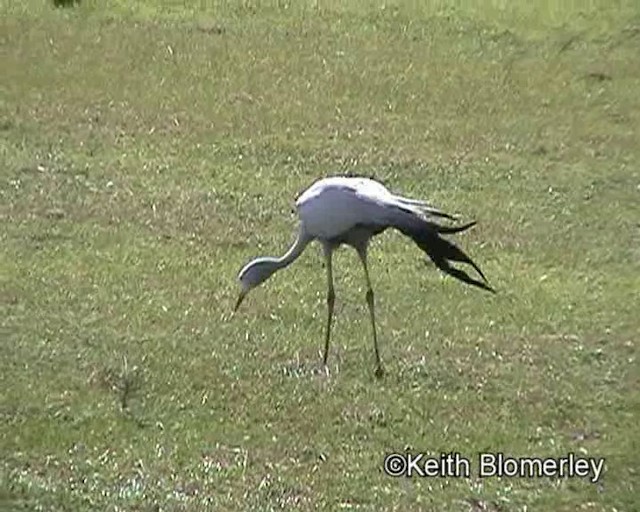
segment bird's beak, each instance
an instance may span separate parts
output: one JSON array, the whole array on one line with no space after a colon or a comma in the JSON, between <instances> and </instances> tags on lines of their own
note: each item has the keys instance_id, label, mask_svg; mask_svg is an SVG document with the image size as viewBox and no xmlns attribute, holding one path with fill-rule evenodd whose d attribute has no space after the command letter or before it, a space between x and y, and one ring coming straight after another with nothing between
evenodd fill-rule
<instances>
[{"instance_id":1,"label":"bird's beak","mask_svg":"<svg viewBox=\"0 0 640 512\"><path fill-rule=\"evenodd\" d=\"M235 313L239 307L247 293L246 291L242 290L239 295L233 311Z\"/></svg>"}]
</instances>

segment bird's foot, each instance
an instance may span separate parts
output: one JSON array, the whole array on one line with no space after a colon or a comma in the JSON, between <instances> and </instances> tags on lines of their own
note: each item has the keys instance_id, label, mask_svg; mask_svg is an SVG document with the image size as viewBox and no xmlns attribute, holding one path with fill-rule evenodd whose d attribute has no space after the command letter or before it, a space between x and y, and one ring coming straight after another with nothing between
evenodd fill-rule
<instances>
[{"instance_id":1,"label":"bird's foot","mask_svg":"<svg viewBox=\"0 0 640 512\"><path fill-rule=\"evenodd\" d=\"M378 365L376 368L375 372L375 376L377 379L381 379L383 378L385 373L384 370L381 365Z\"/></svg>"}]
</instances>

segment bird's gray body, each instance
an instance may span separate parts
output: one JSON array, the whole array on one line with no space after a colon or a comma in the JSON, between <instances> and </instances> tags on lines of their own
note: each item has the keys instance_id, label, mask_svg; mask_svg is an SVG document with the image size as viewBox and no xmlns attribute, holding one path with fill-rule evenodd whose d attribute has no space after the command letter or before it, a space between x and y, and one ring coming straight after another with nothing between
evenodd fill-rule
<instances>
[{"instance_id":1,"label":"bird's gray body","mask_svg":"<svg viewBox=\"0 0 640 512\"><path fill-rule=\"evenodd\" d=\"M329 245L335 249L341 245L348 245L354 248L360 247L364 244L368 244L371 239L377 235L385 231L388 228L385 226L381 226L362 224L358 224L336 237L326 239L322 238L317 239L322 243Z\"/></svg>"},{"instance_id":2,"label":"bird's gray body","mask_svg":"<svg viewBox=\"0 0 640 512\"><path fill-rule=\"evenodd\" d=\"M366 226L378 233L389 227L402 220L409 221L414 218L428 214L439 216L452 217L423 202L394 195L383 185L371 179L352 177L331 177L318 181L301 194L296 203L298 214L305 230L311 237L322 240L341 239L352 229Z\"/></svg>"},{"instance_id":3,"label":"bird's gray body","mask_svg":"<svg viewBox=\"0 0 640 512\"><path fill-rule=\"evenodd\" d=\"M242 286L241 295L236 305L236 309L248 291L263 282L276 271L289 265L301 254L310 241L317 240L321 243L327 264L328 289L327 298L328 311L324 357L325 365L327 360L335 297L332 270L332 256L335 249L343 243L352 247L357 251L363 265L367 286L366 298L370 313L377 367L376 374L382 376L382 368L378 351L374 307L374 297L367 265L367 252L370 239L390 228L395 228L413 240L441 270L468 284L492 291L479 267L460 249L440 235L461 232L473 226L475 222L459 226L444 226L434 223L432 217L455 218L424 202L392 194L385 186L371 179L350 177L333 177L319 180L300 195L295 203L300 221L297 240L282 258L263 257L255 259L243 267L238 276ZM473 279L465 272L450 265L451 260L471 264L483 279Z\"/></svg>"}]
</instances>

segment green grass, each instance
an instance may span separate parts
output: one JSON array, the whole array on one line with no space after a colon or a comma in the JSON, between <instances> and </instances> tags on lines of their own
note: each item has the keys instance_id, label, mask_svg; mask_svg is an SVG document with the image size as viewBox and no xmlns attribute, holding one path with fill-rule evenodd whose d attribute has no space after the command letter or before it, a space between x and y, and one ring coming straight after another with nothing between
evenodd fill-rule
<instances>
[{"instance_id":1,"label":"green grass","mask_svg":"<svg viewBox=\"0 0 640 512\"><path fill-rule=\"evenodd\" d=\"M560 8L553 2L363 2L252 2L86 1L68 9L35 0L0 5L0 510L272 510L633 511L640 507L638 317L640 281L640 64L640 10L634 1L590 2ZM499 293L494 298L441 276L409 241L389 232L370 249L380 340L387 376L376 382L361 268L353 251L340 251L335 261L337 304L329 377L319 372L325 317L326 279L319 250L312 246L294 265L251 294L236 317L229 314L237 294L236 273L250 257L284 252L293 235L292 200L317 177L349 172L375 176L397 191L479 220L479 225L458 240L481 265ZM560 456L570 452L606 458L605 477L596 485L580 479L392 479L381 472L384 454L407 449L435 454L456 451L473 459L479 451L501 451L513 455Z\"/></svg>"}]
</instances>

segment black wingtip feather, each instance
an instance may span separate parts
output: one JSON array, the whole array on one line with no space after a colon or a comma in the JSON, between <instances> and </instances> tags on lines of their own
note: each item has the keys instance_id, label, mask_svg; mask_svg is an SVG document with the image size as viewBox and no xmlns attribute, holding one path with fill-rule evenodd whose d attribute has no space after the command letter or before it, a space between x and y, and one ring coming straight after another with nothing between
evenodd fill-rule
<instances>
[{"instance_id":1,"label":"black wingtip feather","mask_svg":"<svg viewBox=\"0 0 640 512\"><path fill-rule=\"evenodd\" d=\"M447 260L434 260L434 262L438 268L449 275L470 285L477 287L494 294L498 293L485 281L480 281L470 276L464 271L451 266Z\"/></svg>"},{"instance_id":2,"label":"black wingtip feather","mask_svg":"<svg viewBox=\"0 0 640 512\"><path fill-rule=\"evenodd\" d=\"M440 270L465 283L496 294L495 290L489 285L486 277L480 268L472 259L453 243L439 236L439 234L451 234L463 231L475 225L477 221L473 221L467 224L457 227L444 227L426 221L421 229L401 229L401 231L413 239L416 244L421 248ZM482 281L476 279L470 276L464 271L451 266L452 260L471 265L481 277Z\"/></svg>"},{"instance_id":3,"label":"black wingtip feather","mask_svg":"<svg viewBox=\"0 0 640 512\"><path fill-rule=\"evenodd\" d=\"M462 232L476 225L478 221L472 221L468 223L461 226L442 226L434 224L435 229L438 233L445 234L453 234L457 233Z\"/></svg>"}]
</instances>

